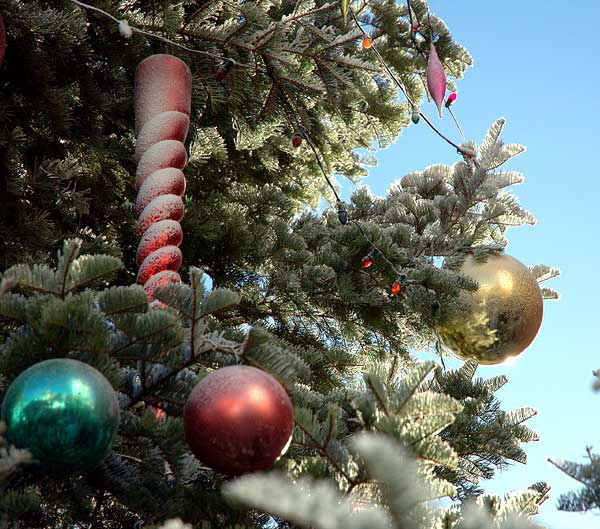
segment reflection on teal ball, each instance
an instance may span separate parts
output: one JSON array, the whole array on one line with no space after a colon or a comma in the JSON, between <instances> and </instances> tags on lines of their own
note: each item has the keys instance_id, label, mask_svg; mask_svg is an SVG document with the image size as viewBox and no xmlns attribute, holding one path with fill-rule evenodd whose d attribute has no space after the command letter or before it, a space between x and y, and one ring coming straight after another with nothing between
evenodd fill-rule
<instances>
[{"instance_id":1,"label":"reflection on teal ball","mask_svg":"<svg viewBox=\"0 0 600 529\"><path fill-rule=\"evenodd\" d=\"M6 393L1 410L1 418L7 425L6 439L9 443L21 448L29 449L42 466L50 471L67 473L89 469L100 463L110 450L111 444L119 423L119 408L116 394L110 383L99 371L80 361L68 359L52 359L35 364L20 374L13 382Z\"/></svg>"}]
</instances>

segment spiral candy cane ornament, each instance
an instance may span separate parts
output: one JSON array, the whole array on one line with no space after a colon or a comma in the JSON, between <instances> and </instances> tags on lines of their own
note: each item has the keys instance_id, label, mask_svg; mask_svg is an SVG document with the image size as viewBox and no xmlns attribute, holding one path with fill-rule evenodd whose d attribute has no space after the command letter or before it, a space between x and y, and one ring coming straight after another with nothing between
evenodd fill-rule
<instances>
[{"instance_id":1,"label":"spiral candy cane ornament","mask_svg":"<svg viewBox=\"0 0 600 529\"><path fill-rule=\"evenodd\" d=\"M136 258L138 269L137 282L143 285L150 301L155 289L168 283L179 283L181 279L177 271L181 267L182 255L178 247L183 237L180 222L185 212L182 197L186 184L182 170L187 162L187 153L183 143L188 133L191 104L191 73L186 64L176 57L164 53L148 57L139 64L135 74L134 99L137 141L135 155L137 164L136 177L137 196L135 210L137 217L137 235L140 239Z\"/></svg>"}]
</instances>

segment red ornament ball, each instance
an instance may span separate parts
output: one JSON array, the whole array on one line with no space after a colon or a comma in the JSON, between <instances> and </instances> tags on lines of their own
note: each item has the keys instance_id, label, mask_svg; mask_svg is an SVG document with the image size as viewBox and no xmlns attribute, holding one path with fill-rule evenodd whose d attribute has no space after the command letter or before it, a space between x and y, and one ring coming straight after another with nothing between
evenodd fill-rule
<instances>
[{"instance_id":1,"label":"red ornament ball","mask_svg":"<svg viewBox=\"0 0 600 529\"><path fill-rule=\"evenodd\" d=\"M230 366L213 371L195 386L186 403L184 411L184 426L186 439L192 451L200 461L217 471L229 475L237 475L267 469L286 452L291 440L294 424L292 403L283 386L268 373L250 366Z\"/></svg>"},{"instance_id":2,"label":"red ornament ball","mask_svg":"<svg viewBox=\"0 0 600 529\"><path fill-rule=\"evenodd\" d=\"M296 148L300 147L303 141L302 135L298 133L295 133L292 137L292 144L294 148Z\"/></svg>"},{"instance_id":3,"label":"red ornament ball","mask_svg":"<svg viewBox=\"0 0 600 529\"><path fill-rule=\"evenodd\" d=\"M364 37L362 41L362 46L364 49L368 49L372 47L372 39L368 37Z\"/></svg>"}]
</instances>

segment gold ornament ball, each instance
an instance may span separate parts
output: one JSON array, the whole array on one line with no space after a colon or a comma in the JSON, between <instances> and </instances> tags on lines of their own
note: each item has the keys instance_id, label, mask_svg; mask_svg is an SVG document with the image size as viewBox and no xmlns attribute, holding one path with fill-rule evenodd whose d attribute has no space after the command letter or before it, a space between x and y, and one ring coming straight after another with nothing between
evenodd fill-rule
<instances>
[{"instance_id":1,"label":"gold ornament ball","mask_svg":"<svg viewBox=\"0 0 600 529\"><path fill-rule=\"evenodd\" d=\"M516 259L504 253L489 256L485 262L476 261L472 255L467 256L460 269L461 273L478 283L479 287L476 291L463 291L461 299L465 304L464 310L459 310L455 316L440 326L439 333L445 345L459 358L477 360L480 364L489 365L499 364L522 353L534 340L541 325L543 313L543 300L537 281L528 268Z\"/></svg>"}]
</instances>

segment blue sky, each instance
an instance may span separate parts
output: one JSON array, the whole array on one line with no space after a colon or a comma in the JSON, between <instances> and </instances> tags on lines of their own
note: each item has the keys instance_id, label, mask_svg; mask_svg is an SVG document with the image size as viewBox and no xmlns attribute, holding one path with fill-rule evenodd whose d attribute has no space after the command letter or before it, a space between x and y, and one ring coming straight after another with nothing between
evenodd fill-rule
<instances>
[{"instance_id":1,"label":"blue sky","mask_svg":"<svg viewBox=\"0 0 600 529\"><path fill-rule=\"evenodd\" d=\"M524 446L529 458L528 465L512 465L486 485L487 491L500 494L525 488L536 481L547 481L552 487L550 499L543 506L538 521L551 529L592 529L600 525L600 514L563 513L556 510L557 495L577 488L578 484L545 461L549 456L583 462L586 444L600 452L600 393L591 392L592 370L600 367L600 348L598 341L600 287L595 277L595 266L600 262L598 181L600 172L596 157L599 148L600 96L600 46L596 35L600 11L599 0L577 0L572 3L555 0L530 0L491 2L478 0L430 1L430 9L446 22L455 40L465 46L474 58L475 64L458 83L458 98L453 108L468 138L480 143L488 127L500 116L508 119L503 136L505 142L526 144L529 150L510 162L510 168L525 173L525 184L513 187L523 206L534 214L538 224L509 230L507 252L528 265L543 263L562 269L562 276L545 284L561 291L561 301L546 301L544 320L538 338L513 367L480 367L479 376L507 375L510 382L497 393L505 410L530 405L540 413L527 423L541 435L541 441ZM457 155L422 123L408 128L393 146L377 154L379 164L365 181L374 194L383 195L388 186L407 173L435 163L456 163ZM423 110L459 143L460 138L448 115L439 121L431 103ZM343 196L348 197L351 185L345 184ZM457 367L461 362L449 361L447 367Z\"/></svg>"}]
</instances>

